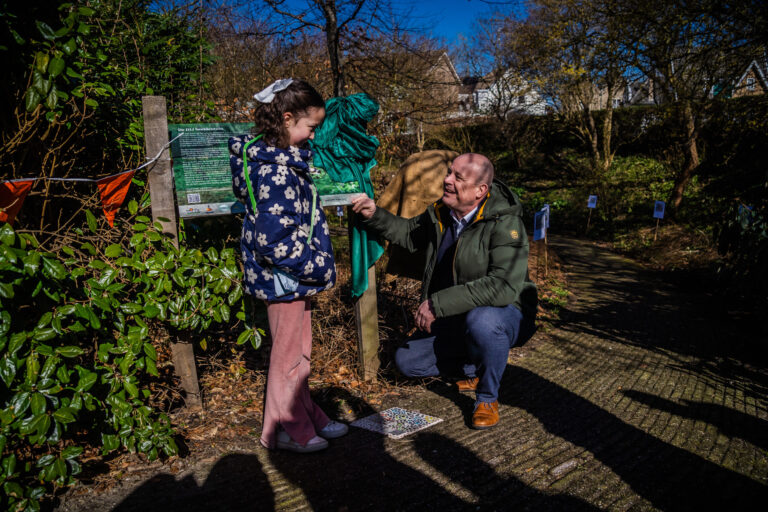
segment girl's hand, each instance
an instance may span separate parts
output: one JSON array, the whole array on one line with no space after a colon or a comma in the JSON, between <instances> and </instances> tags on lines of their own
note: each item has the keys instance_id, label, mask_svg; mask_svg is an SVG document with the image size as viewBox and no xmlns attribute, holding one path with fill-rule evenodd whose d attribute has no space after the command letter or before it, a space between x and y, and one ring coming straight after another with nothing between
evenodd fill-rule
<instances>
[{"instance_id":1,"label":"girl's hand","mask_svg":"<svg viewBox=\"0 0 768 512\"><path fill-rule=\"evenodd\" d=\"M375 202L366 195L365 194L361 194L351 199L352 205L352 210L356 213L360 214L366 220L371 218L374 214L377 208Z\"/></svg>"}]
</instances>

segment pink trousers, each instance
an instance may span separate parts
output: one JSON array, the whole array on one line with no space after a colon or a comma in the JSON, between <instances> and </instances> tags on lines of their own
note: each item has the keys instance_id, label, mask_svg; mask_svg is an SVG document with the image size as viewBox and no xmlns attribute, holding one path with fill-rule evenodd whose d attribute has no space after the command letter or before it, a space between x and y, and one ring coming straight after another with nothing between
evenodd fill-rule
<instances>
[{"instance_id":1,"label":"pink trousers","mask_svg":"<svg viewBox=\"0 0 768 512\"><path fill-rule=\"evenodd\" d=\"M266 447L272 449L276 448L278 427L282 427L294 441L304 445L316 435L316 431L325 427L330 420L321 409L311 400L308 382L310 371L311 341L312 343L310 302L307 297L288 302L270 302L267 307L267 311L272 340L272 345L267 380L263 425L260 443Z\"/></svg>"}]
</instances>

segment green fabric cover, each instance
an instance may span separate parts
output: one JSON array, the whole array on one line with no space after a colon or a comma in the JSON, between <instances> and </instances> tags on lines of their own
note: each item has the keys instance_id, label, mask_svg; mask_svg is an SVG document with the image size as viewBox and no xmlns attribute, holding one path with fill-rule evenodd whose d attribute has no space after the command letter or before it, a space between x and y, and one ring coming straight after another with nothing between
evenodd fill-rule
<instances>
[{"instance_id":1,"label":"green fabric cover","mask_svg":"<svg viewBox=\"0 0 768 512\"><path fill-rule=\"evenodd\" d=\"M379 111L379 104L367 94L361 93L345 97L330 98L326 103L326 117L311 143L314 154L313 165L324 169L332 180L339 182L358 182L361 189L371 198L375 198L369 171L377 164L374 158L379 142L376 138L367 134L367 124ZM368 233L362 228L361 219L354 215L349 222L350 237L352 296L360 296L368 287L368 270L383 253L383 248L376 240L368 238Z\"/></svg>"}]
</instances>

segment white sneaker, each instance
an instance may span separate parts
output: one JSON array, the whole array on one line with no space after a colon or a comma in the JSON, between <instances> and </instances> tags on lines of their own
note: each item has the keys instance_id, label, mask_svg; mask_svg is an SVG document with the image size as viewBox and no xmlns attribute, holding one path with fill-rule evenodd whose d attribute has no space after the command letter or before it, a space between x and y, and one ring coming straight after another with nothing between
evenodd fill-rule
<instances>
[{"instance_id":1,"label":"white sneaker","mask_svg":"<svg viewBox=\"0 0 768 512\"><path fill-rule=\"evenodd\" d=\"M318 436L327 439L334 439L342 436L348 433L348 427L346 424L330 420L328 424L324 428L317 432Z\"/></svg>"},{"instance_id":2,"label":"white sneaker","mask_svg":"<svg viewBox=\"0 0 768 512\"><path fill-rule=\"evenodd\" d=\"M328 447L328 442L321 437L315 436L306 443L306 445L302 445L292 439L286 431L280 430L277 434L277 448L300 453L309 453L322 450Z\"/></svg>"}]
</instances>

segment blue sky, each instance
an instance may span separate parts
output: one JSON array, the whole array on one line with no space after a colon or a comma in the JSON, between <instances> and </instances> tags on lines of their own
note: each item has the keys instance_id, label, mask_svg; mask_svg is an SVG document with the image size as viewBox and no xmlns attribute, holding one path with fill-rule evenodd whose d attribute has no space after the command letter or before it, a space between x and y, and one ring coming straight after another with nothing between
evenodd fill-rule
<instances>
[{"instance_id":1,"label":"blue sky","mask_svg":"<svg viewBox=\"0 0 768 512\"><path fill-rule=\"evenodd\" d=\"M494 11L508 12L513 9L521 13L527 1L523 0L512 0L508 1L498 0L423 0L416 2L410 2L402 0L395 0L396 5L400 5L405 8L412 8L414 13L413 24L432 31L433 35L445 38L448 43L461 33L468 37L472 32L472 27L477 19Z\"/></svg>"}]
</instances>

